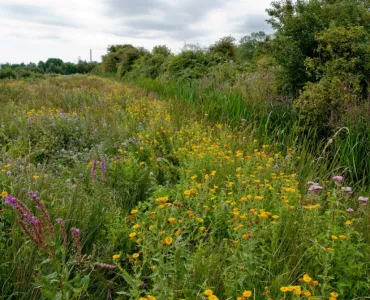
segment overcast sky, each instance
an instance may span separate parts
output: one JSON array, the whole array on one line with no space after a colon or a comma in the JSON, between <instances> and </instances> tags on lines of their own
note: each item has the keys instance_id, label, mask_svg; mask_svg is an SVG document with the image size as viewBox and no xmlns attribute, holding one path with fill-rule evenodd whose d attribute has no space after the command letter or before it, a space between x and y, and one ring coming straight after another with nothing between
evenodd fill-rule
<instances>
[{"instance_id":1,"label":"overcast sky","mask_svg":"<svg viewBox=\"0 0 370 300\"><path fill-rule=\"evenodd\" d=\"M0 0L0 63L9 62L14 63L44 60L50 57L56 57L68 61L76 62L78 58L89 60L89 49L93 49L93 60L100 61L101 55L105 54L108 45L130 43L136 46L142 46L150 50L154 45L167 44L174 52L178 52L185 44L198 44L202 46L207 46L225 35L232 35L238 39L243 36L259 30L271 32L270 26L265 22L267 16L265 9L269 7L271 0Z\"/></svg>"}]
</instances>

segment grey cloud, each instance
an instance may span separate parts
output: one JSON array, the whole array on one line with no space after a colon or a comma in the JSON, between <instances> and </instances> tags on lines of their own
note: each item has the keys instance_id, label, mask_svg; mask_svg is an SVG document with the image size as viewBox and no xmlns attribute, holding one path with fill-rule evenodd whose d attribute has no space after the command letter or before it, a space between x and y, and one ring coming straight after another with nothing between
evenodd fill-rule
<instances>
[{"instance_id":1,"label":"grey cloud","mask_svg":"<svg viewBox=\"0 0 370 300\"><path fill-rule=\"evenodd\" d=\"M143 37L147 38L154 37L169 37L179 39L190 39L207 35L206 31L197 29L195 30L190 28L192 24L196 23L204 19L208 13L214 9L223 7L226 2L219 0L204 0L200 1L190 0L180 0L169 2L162 0L138 0L134 1L128 0L109 0L105 2L108 6L106 11L107 15L114 18L120 25L111 33L121 36L128 36L128 34L135 34L136 37Z\"/></svg>"},{"instance_id":2,"label":"grey cloud","mask_svg":"<svg viewBox=\"0 0 370 300\"><path fill-rule=\"evenodd\" d=\"M241 20L237 26L235 28L236 32L245 34L249 34L253 32L264 31L267 33L271 33L272 29L270 25L266 22L267 16L263 15L251 15L246 17L246 20Z\"/></svg>"},{"instance_id":3,"label":"grey cloud","mask_svg":"<svg viewBox=\"0 0 370 300\"><path fill-rule=\"evenodd\" d=\"M108 11L110 15L120 16L127 15L143 15L147 14L156 9L166 8L166 5L163 5L162 1L156 0L134 0L136 1L128 0L109 0L104 2L108 5Z\"/></svg>"},{"instance_id":4,"label":"grey cloud","mask_svg":"<svg viewBox=\"0 0 370 300\"><path fill-rule=\"evenodd\" d=\"M70 26L77 27L78 25L65 19L65 18L60 16L54 11L41 7L33 5L13 4L5 4L1 6L0 16L3 15L3 16L18 20L27 21L48 25L63 26Z\"/></svg>"}]
</instances>

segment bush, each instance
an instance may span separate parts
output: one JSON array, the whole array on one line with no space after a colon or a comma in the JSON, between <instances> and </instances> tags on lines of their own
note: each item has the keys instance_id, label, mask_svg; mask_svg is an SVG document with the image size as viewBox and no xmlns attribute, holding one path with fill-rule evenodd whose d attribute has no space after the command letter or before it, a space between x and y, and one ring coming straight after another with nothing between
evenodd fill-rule
<instances>
[{"instance_id":1,"label":"bush","mask_svg":"<svg viewBox=\"0 0 370 300\"><path fill-rule=\"evenodd\" d=\"M15 79L16 77L15 71L14 73L10 68L1 68L0 71L0 79Z\"/></svg>"},{"instance_id":2,"label":"bush","mask_svg":"<svg viewBox=\"0 0 370 300\"><path fill-rule=\"evenodd\" d=\"M176 79L198 79L203 77L207 75L209 68L212 64L211 57L203 51L199 49L192 49L188 50L186 49L179 54L171 58L170 62L169 60L168 71L169 75Z\"/></svg>"}]
</instances>

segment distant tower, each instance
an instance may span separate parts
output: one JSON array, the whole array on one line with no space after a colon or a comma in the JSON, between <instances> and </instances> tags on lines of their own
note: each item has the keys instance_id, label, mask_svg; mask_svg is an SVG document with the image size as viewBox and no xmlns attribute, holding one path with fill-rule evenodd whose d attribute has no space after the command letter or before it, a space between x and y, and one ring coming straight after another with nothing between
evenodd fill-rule
<instances>
[{"instance_id":1,"label":"distant tower","mask_svg":"<svg viewBox=\"0 0 370 300\"><path fill-rule=\"evenodd\" d=\"M90 49L90 64L92 61L92 49Z\"/></svg>"}]
</instances>

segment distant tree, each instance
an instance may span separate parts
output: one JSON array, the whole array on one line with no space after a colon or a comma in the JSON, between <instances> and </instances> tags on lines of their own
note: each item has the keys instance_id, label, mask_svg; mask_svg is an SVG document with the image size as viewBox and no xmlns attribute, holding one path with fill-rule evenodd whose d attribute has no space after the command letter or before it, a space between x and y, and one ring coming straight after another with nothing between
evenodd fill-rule
<instances>
[{"instance_id":1,"label":"distant tree","mask_svg":"<svg viewBox=\"0 0 370 300\"><path fill-rule=\"evenodd\" d=\"M152 52L153 55L164 55L162 56L166 57L171 55L171 50L165 45L160 45L153 47Z\"/></svg>"},{"instance_id":2,"label":"distant tree","mask_svg":"<svg viewBox=\"0 0 370 300\"><path fill-rule=\"evenodd\" d=\"M209 48L209 49L212 54L218 54L222 56L223 58L228 59L235 59L236 55L236 51L235 38L231 36L227 36L222 38Z\"/></svg>"},{"instance_id":3,"label":"distant tree","mask_svg":"<svg viewBox=\"0 0 370 300\"><path fill-rule=\"evenodd\" d=\"M140 50L129 44L123 45L112 45L107 48L108 53L102 57L102 69L104 73L117 73L120 67L119 74L121 77L129 70L133 63L138 57L142 55L142 49Z\"/></svg>"},{"instance_id":4,"label":"distant tree","mask_svg":"<svg viewBox=\"0 0 370 300\"><path fill-rule=\"evenodd\" d=\"M46 70L46 66L45 62L41 61L39 61L38 65L37 65L40 70L42 70L42 72L45 72Z\"/></svg>"},{"instance_id":5,"label":"distant tree","mask_svg":"<svg viewBox=\"0 0 370 300\"><path fill-rule=\"evenodd\" d=\"M125 47L119 48L115 54L118 59L117 68L117 75L118 77L122 77L128 72L131 70L134 63L139 57L143 55L143 53L142 49L139 50L131 45L126 45Z\"/></svg>"},{"instance_id":6,"label":"distant tree","mask_svg":"<svg viewBox=\"0 0 370 300\"><path fill-rule=\"evenodd\" d=\"M3 67L3 65L0 69L0 79L14 79L16 78L16 74L15 73L12 69L8 67Z\"/></svg>"},{"instance_id":7,"label":"distant tree","mask_svg":"<svg viewBox=\"0 0 370 300\"><path fill-rule=\"evenodd\" d=\"M196 79L204 77L207 73L210 67L215 62L205 51L199 50L184 50L176 56L174 56L170 59L168 63L168 71L169 75L176 79Z\"/></svg>"},{"instance_id":8,"label":"distant tree","mask_svg":"<svg viewBox=\"0 0 370 300\"><path fill-rule=\"evenodd\" d=\"M269 35L262 31L258 32L256 32L246 36L240 39L239 46L238 44L237 51L238 57L243 60L251 60L256 53L262 54L260 53L265 52L266 52L268 45L271 40Z\"/></svg>"},{"instance_id":9,"label":"distant tree","mask_svg":"<svg viewBox=\"0 0 370 300\"><path fill-rule=\"evenodd\" d=\"M61 67L62 74L69 75L74 74L78 72L77 70L77 66L73 63L69 62L65 62L67 63L64 63Z\"/></svg>"}]
</instances>

